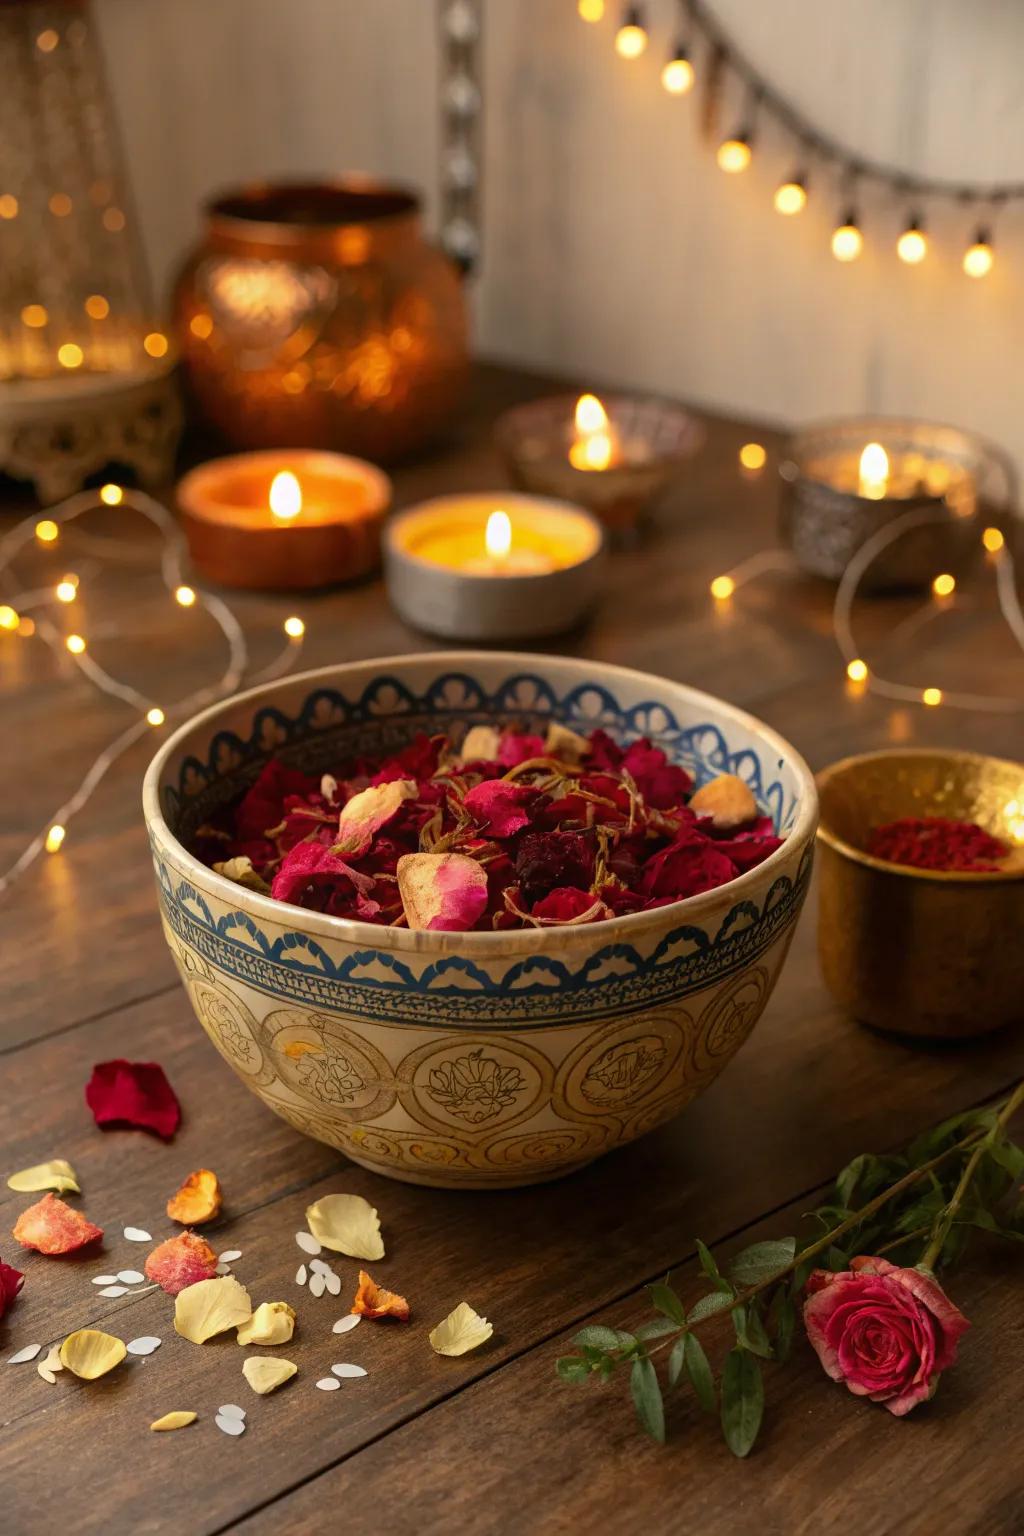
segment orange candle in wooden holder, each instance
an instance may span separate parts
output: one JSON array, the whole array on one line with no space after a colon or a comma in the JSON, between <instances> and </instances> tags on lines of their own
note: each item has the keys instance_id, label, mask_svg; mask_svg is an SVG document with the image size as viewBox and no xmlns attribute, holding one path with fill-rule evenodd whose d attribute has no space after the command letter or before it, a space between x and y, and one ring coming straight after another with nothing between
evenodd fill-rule
<instances>
[{"instance_id":1,"label":"orange candle in wooden holder","mask_svg":"<svg viewBox=\"0 0 1024 1536\"><path fill-rule=\"evenodd\" d=\"M324 587L366 575L379 566L381 525L391 499L391 481L379 468L356 458L327 452L298 450L267 450L213 460L188 472L178 484L178 504L193 563L207 579L220 586L282 591Z\"/></svg>"}]
</instances>

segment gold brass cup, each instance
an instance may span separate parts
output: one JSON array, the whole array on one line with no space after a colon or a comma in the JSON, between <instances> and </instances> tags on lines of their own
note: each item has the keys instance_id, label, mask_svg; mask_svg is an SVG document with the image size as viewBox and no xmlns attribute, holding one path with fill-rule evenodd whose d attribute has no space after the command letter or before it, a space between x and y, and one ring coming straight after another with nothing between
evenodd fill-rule
<instances>
[{"instance_id":1,"label":"gold brass cup","mask_svg":"<svg viewBox=\"0 0 1024 1536\"><path fill-rule=\"evenodd\" d=\"M894 1033L929 1038L970 1038L1024 1019L1024 765L958 750L883 750L841 760L819 773L819 952L824 978L836 1001L858 1020ZM977 823L1014 849L1005 869L992 873L922 870L880 860L864 852L871 829L903 817L939 816Z\"/></svg>"}]
</instances>

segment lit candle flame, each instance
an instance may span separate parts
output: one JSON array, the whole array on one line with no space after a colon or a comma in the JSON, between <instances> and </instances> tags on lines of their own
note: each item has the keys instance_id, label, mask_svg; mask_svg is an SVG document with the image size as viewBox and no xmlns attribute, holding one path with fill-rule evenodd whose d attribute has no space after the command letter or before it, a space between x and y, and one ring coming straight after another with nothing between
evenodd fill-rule
<instances>
[{"instance_id":1,"label":"lit candle flame","mask_svg":"<svg viewBox=\"0 0 1024 1536\"><path fill-rule=\"evenodd\" d=\"M488 557L497 561L505 560L510 552L512 540L512 529L510 517L504 510L494 510L488 517L485 533L485 546Z\"/></svg>"},{"instance_id":2,"label":"lit candle flame","mask_svg":"<svg viewBox=\"0 0 1024 1536\"><path fill-rule=\"evenodd\" d=\"M598 398L591 394L584 394L579 398L575 410L575 426L578 433L606 432L610 423L606 411Z\"/></svg>"},{"instance_id":3,"label":"lit candle flame","mask_svg":"<svg viewBox=\"0 0 1024 1536\"><path fill-rule=\"evenodd\" d=\"M859 463L859 494L870 499L882 499L886 495L889 472L889 459L885 449L880 443L872 442L867 445L862 452Z\"/></svg>"},{"instance_id":4,"label":"lit candle flame","mask_svg":"<svg viewBox=\"0 0 1024 1536\"><path fill-rule=\"evenodd\" d=\"M298 479L292 472L285 470L276 474L271 484L269 496L270 509L274 520L283 523L291 522L302 512L302 493Z\"/></svg>"},{"instance_id":5,"label":"lit candle flame","mask_svg":"<svg viewBox=\"0 0 1024 1536\"><path fill-rule=\"evenodd\" d=\"M578 439L570 446L569 460L575 468L586 470L602 470L608 467L612 459L613 451L608 415L599 399L591 394L585 394L579 398L575 410L575 425Z\"/></svg>"}]
</instances>

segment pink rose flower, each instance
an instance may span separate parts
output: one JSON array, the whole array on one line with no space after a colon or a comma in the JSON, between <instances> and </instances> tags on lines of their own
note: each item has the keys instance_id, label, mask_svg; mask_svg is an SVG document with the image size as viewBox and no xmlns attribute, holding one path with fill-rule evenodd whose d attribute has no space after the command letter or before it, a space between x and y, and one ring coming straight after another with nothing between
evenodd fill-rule
<instances>
[{"instance_id":1,"label":"pink rose flower","mask_svg":"<svg viewBox=\"0 0 1024 1536\"><path fill-rule=\"evenodd\" d=\"M851 1392L881 1403L894 1415L902 1416L934 1394L940 1374L956 1360L958 1340L970 1325L931 1275L918 1269L897 1267L882 1258L863 1256L852 1259L851 1270L837 1273L815 1270L808 1281L803 1313L806 1332L828 1376L846 1385Z\"/></svg>"}]
</instances>

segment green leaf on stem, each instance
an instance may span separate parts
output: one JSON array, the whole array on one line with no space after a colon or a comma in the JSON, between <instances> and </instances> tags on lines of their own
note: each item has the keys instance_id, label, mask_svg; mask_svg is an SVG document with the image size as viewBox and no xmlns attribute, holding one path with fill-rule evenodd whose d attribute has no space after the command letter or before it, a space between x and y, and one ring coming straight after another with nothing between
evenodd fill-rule
<instances>
[{"instance_id":1,"label":"green leaf on stem","mask_svg":"<svg viewBox=\"0 0 1024 1536\"><path fill-rule=\"evenodd\" d=\"M681 1327L686 1322L686 1313L682 1301L667 1280L665 1282L657 1283L648 1287L652 1303L656 1310L660 1312Z\"/></svg>"},{"instance_id":2,"label":"green leaf on stem","mask_svg":"<svg viewBox=\"0 0 1024 1536\"><path fill-rule=\"evenodd\" d=\"M640 1357L633 1362L630 1378L630 1389L639 1422L645 1431L660 1444L664 1444L665 1438L664 1410L660 1385L654 1365L648 1358Z\"/></svg>"},{"instance_id":3,"label":"green leaf on stem","mask_svg":"<svg viewBox=\"0 0 1024 1536\"><path fill-rule=\"evenodd\" d=\"M588 1325L579 1331L572 1340L573 1344L580 1348L592 1348L600 1350L619 1349L621 1340L624 1336L617 1330L598 1325Z\"/></svg>"},{"instance_id":4,"label":"green leaf on stem","mask_svg":"<svg viewBox=\"0 0 1024 1536\"><path fill-rule=\"evenodd\" d=\"M727 1310L731 1305L734 1295L730 1286L729 1292L717 1291L709 1294L699 1299L690 1310L688 1316L688 1322L692 1324L703 1320L717 1313Z\"/></svg>"},{"instance_id":5,"label":"green leaf on stem","mask_svg":"<svg viewBox=\"0 0 1024 1536\"><path fill-rule=\"evenodd\" d=\"M636 1338L642 1341L658 1338L677 1331L678 1325L673 1319L666 1317L658 1317L650 1320L640 1325L636 1331Z\"/></svg>"},{"instance_id":6,"label":"green leaf on stem","mask_svg":"<svg viewBox=\"0 0 1024 1536\"><path fill-rule=\"evenodd\" d=\"M769 1310L767 1321L768 1333L773 1337L775 1358L780 1362L784 1362L790 1354L796 1319L796 1308L788 1288L780 1287L775 1290Z\"/></svg>"},{"instance_id":7,"label":"green leaf on stem","mask_svg":"<svg viewBox=\"0 0 1024 1536\"><path fill-rule=\"evenodd\" d=\"M1021 1183L1024 1179L1024 1149L1010 1141L1004 1141L993 1144L988 1150L988 1154L1005 1172L1009 1174L1014 1183Z\"/></svg>"},{"instance_id":8,"label":"green leaf on stem","mask_svg":"<svg viewBox=\"0 0 1024 1536\"><path fill-rule=\"evenodd\" d=\"M741 1347L767 1359L772 1358L772 1349L756 1306L738 1306L731 1312L737 1340Z\"/></svg>"},{"instance_id":9,"label":"green leaf on stem","mask_svg":"<svg viewBox=\"0 0 1024 1536\"><path fill-rule=\"evenodd\" d=\"M784 1239L758 1242L744 1249L733 1258L729 1266L729 1277L736 1286L741 1289L755 1286L773 1278L790 1265L796 1252L796 1240L792 1236Z\"/></svg>"},{"instance_id":10,"label":"green leaf on stem","mask_svg":"<svg viewBox=\"0 0 1024 1536\"><path fill-rule=\"evenodd\" d=\"M685 1364L688 1376L700 1406L707 1412L715 1412L716 1398L713 1372L704 1349L694 1334L686 1334L678 1341L683 1347Z\"/></svg>"},{"instance_id":11,"label":"green leaf on stem","mask_svg":"<svg viewBox=\"0 0 1024 1536\"><path fill-rule=\"evenodd\" d=\"M556 1372L561 1381L577 1383L587 1380L591 1373L591 1366L584 1360L576 1356L567 1356L558 1358L556 1365Z\"/></svg>"},{"instance_id":12,"label":"green leaf on stem","mask_svg":"<svg viewBox=\"0 0 1024 1536\"><path fill-rule=\"evenodd\" d=\"M724 1437L729 1448L737 1457L746 1457L754 1444L761 1426L764 1404L761 1372L757 1361L750 1353L738 1347L728 1353L722 1378L721 1420Z\"/></svg>"},{"instance_id":13,"label":"green leaf on stem","mask_svg":"<svg viewBox=\"0 0 1024 1536\"><path fill-rule=\"evenodd\" d=\"M715 1285L719 1290L724 1290L727 1285L709 1249L700 1239L695 1239L695 1244L701 1268L705 1274Z\"/></svg>"}]
</instances>

